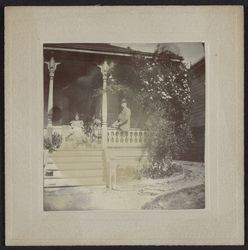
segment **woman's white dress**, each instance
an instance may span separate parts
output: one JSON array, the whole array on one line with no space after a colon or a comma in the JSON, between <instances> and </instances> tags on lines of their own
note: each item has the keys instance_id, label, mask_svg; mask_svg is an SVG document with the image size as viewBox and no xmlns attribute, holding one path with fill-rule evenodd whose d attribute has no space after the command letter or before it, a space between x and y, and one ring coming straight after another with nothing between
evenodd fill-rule
<instances>
[{"instance_id":1,"label":"woman's white dress","mask_svg":"<svg viewBox=\"0 0 248 250\"><path fill-rule=\"evenodd\" d=\"M88 139L85 133L84 132L84 124L82 120L74 120L70 122L71 128L70 135L68 137L69 140L74 142L74 145L84 144L88 142Z\"/></svg>"}]
</instances>

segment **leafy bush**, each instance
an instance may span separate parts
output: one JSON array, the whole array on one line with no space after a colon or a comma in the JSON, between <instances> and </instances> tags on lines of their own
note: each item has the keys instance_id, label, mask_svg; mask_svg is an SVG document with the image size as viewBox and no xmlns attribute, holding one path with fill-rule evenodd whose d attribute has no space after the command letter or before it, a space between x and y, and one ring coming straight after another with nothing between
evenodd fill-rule
<instances>
[{"instance_id":1,"label":"leafy bush","mask_svg":"<svg viewBox=\"0 0 248 250\"><path fill-rule=\"evenodd\" d=\"M143 176L151 178L159 178L168 177L172 176L176 174L182 174L183 172L183 168L181 164L170 161L164 161L160 162L156 162L153 164L149 165L144 168L142 172L142 176Z\"/></svg>"},{"instance_id":2,"label":"leafy bush","mask_svg":"<svg viewBox=\"0 0 248 250\"><path fill-rule=\"evenodd\" d=\"M152 57L148 57L140 55L134 55L130 63L124 66L117 63L111 70L111 78L109 75L108 91L112 93L114 92L118 93L122 96L135 100L138 106L142 106L147 121L143 124L147 132L145 145L147 149L150 163L145 169L146 174L151 174L151 177L160 177L171 174L171 168L177 167L171 161L187 150L193 141L190 125L190 116L191 106L193 102L191 95L190 82L190 73L183 61L176 55L169 51L161 49L161 45Z\"/></svg>"},{"instance_id":3,"label":"leafy bush","mask_svg":"<svg viewBox=\"0 0 248 250\"><path fill-rule=\"evenodd\" d=\"M60 147L62 143L62 139L63 139L62 135L56 132L53 132L52 134L52 138L51 142L49 138L46 134L44 137L44 148L49 150L49 152L52 152L59 148L60 148Z\"/></svg>"},{"instance_id":4,"label":"leafy bush","mask_svg":"<svg viewBox=\"0 0 248 250\"><path fill-rule=\"evenodd\" d=\"M159 114L155 112L149 116L145 125L146 129L146 139L145 144L146 148L147 148L151 171L150 172L153 178L156 176L161 177L166 175L169 176L169 172L167 170L171 167L176 165L171 162L174 158L178 157L178 155L186 150L190 145L192 138L191 129L187 123L179 124L172 121L168 121Z\"/></svg>"},{"instance_id":5,"label":"leafy bush","mask_svg":"<svg viewBox=\"0 0 248 250\"><path fill-rule=\"evenodd\" d=\"M153 58L147 58L140 56L133 59L137 75L139 76L139 86L137 94L139 101L142 105L147 117L145 125L146 132L146 147L148 152L150 164L146 170L146 174L150 174L154 178L166 176L170 176L173 171L172 168L179 169L176 165L172 163L172 159L177 157L187 149L192 144L192 134L190 126L190 114L192 101L190 86L190 76L185 64L181 61L171 61L171 54L167 51L154 54Z\"/></svg>"}]
</instances>

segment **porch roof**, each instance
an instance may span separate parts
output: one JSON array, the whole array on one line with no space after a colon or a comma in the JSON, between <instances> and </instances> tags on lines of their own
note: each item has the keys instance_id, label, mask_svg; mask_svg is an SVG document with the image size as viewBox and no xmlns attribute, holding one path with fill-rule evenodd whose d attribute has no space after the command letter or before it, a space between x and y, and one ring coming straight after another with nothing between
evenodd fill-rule
<instances>
[{"instance_id":1,"label":"porch roof","mask_svg":"<svg viewBox=\"0 0 248 250\"><path fill-rule=\"evenodd\" d=\"M126 48L113 45L106 43L54 43L52 44L44 44L44 49L47 50L65 51L78 52L86 53L101 54L109 55L124 56L130 56L136 54L144 55L145 56L152 57L153 53L134 50L128 47ZM171 59L179 60L183 59L179 56L178 56L173 53L170 54Z\"/></svg>"}]
</instances>

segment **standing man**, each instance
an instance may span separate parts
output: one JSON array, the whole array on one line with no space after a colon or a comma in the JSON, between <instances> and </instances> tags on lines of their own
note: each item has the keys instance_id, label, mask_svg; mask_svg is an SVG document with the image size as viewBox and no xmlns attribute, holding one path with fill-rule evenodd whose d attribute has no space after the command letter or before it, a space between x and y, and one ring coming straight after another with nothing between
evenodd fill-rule
<instances>
[{"instance_id":1,"label":"standing man","mask_svg":"<svg viewBox=\"0 0 248 250\"><path fill-rule=\"evenodd\" d=\"M113 127L120 129L122 131L128 131L130 129L130 125L131 111L127 106L127 102L126 99L122 99L121 104L122 110L118 116L118 120L113 123L112 126Z\"/></svg>"}]
</instances>

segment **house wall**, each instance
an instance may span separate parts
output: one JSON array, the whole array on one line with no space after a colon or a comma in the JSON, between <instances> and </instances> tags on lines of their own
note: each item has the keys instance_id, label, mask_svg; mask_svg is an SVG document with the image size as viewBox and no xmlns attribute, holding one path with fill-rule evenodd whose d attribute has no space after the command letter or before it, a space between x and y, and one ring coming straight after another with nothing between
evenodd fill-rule
<instances>
[{"instance_id":1,"label":"house wall","mask_svg":"<svg viewBox=\"0 0 248 250\"><path fill-rule=\"evenodd\" d=\"M199 127L193 127L192 129L193 139L194 141L190 147L180 158L180 160L190 161L199 162L204 162L204 156L205 142L204 138L205 132L205 127L203 126Z\"/></svg>"},{"instance_id":2,"label":"house wall","mask_svg":"<svg viewBox=\"0 0 248 250\"><path fill-rule=\"evenodd\" d=\"M198 127L205 126L205 79L204 72L201 72L203 73L197 76L192 80L191 91L194 102L193 106L192 104L191 119L191 127Z\"/></svg>"},{"instance_id":3,"label":"house wall","mask_svg":"<svg viewBox=\"0 0 248 250\"><path fill-rule=\"evenodd\" d=\"M191 67L192 82L191 83L191 94L194 101L191 112L191 127L193 138L193 143L187 151L179 157L181 161L182 160L195 161L200 162L204 162L205 138L205 80L205 58L204 58Z\"/></svg>"}]
</instances>

